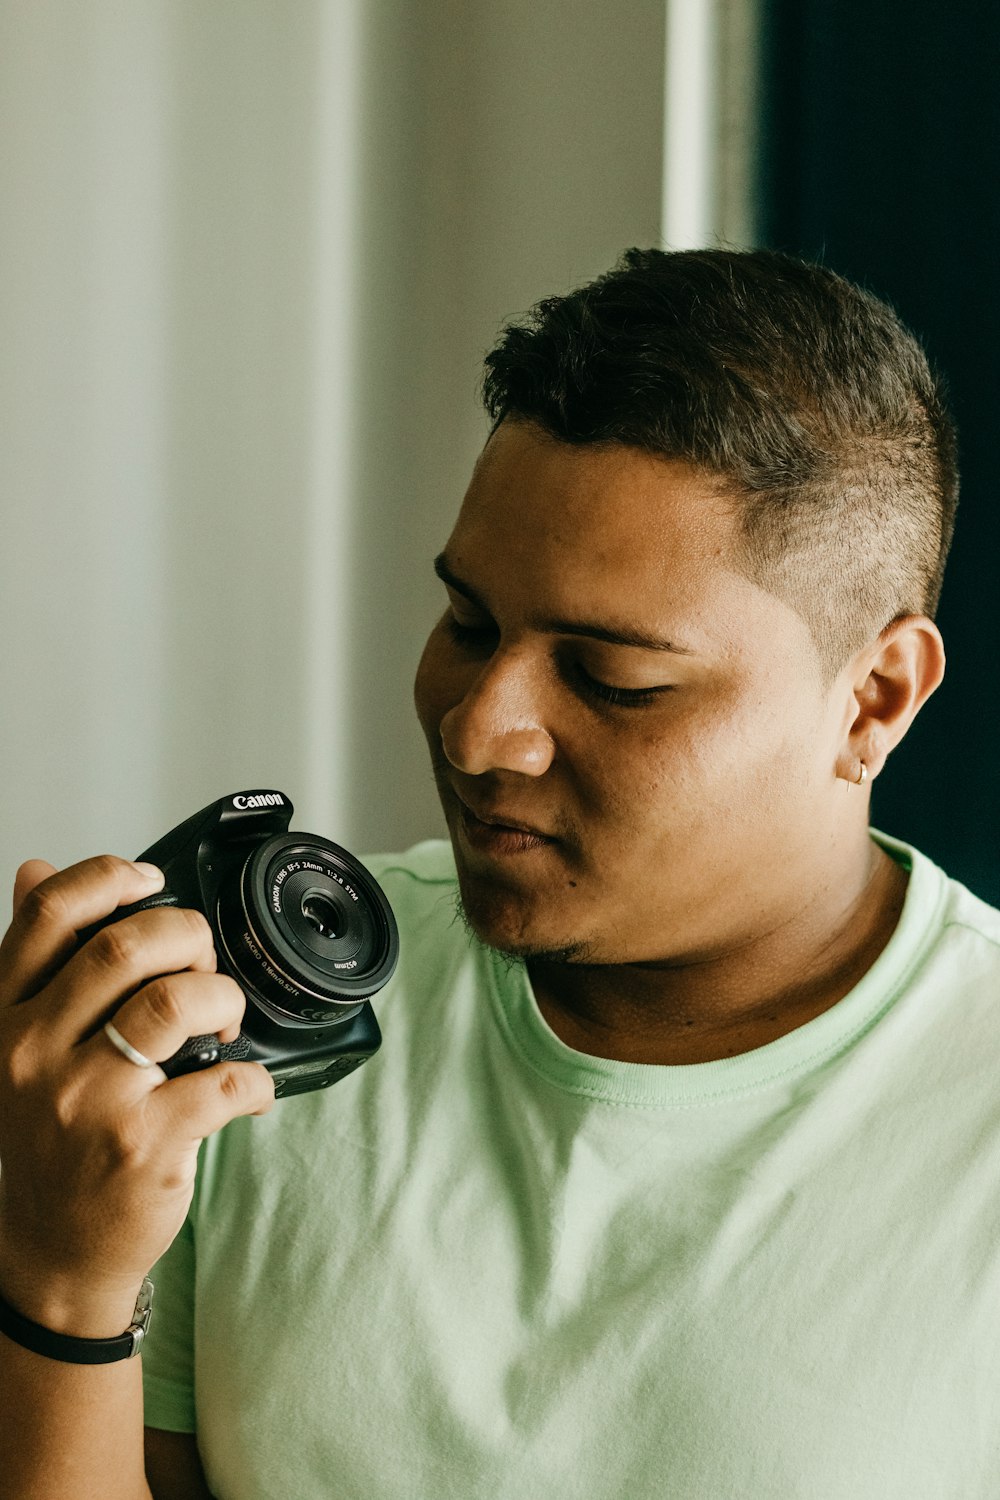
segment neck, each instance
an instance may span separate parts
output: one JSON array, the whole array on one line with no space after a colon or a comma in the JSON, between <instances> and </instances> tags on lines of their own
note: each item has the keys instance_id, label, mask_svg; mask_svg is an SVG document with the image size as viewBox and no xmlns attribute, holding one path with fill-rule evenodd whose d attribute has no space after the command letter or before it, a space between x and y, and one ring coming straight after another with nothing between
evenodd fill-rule
<instances>
[{"instance_id":1,"label":"neck","mask_svg":"<svg viewBox=\"0 0 1000 1500\"><path fill-rule=\"evenodd\" d=\"M844 859L838 879L829 881L776 925L722 951L686 962L599 965L529 960L528 969L540 1010L554 1033L575 1050L622 1061L662 1064L696 1063L733 1056L763 1045L806 1023L843 998L871 967L895 930L905 897L907 873L869 838L865 829L864 843Z\"/></svg>"}]
</instances>

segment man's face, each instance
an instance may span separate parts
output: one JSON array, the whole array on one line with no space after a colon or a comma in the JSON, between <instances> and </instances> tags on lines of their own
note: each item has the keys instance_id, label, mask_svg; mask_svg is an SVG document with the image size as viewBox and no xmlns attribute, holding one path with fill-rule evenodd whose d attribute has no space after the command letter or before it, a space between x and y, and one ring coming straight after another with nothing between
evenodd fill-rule
<instances>
[{"instance_id":1,"label":"man's face","mask_svg":"<svg viewBox=\"0 0 1000 1500\"><path fill-rule=\"evenodd\" d=\"M556 441L530 423L506 421L481 455L442 561L449 608L431 633L418 671L415 696L455 852L463 904L477 935L493 946L525 956L554 954L600 963L671 961L715 954L790 917L806 887L814 890L838 827L834 755L849 718L844 692L824 691L816 649L803 618L735 570L737 525L730 507L703 472L619 445L576 447Z\"/></svg>"}]
</instances>

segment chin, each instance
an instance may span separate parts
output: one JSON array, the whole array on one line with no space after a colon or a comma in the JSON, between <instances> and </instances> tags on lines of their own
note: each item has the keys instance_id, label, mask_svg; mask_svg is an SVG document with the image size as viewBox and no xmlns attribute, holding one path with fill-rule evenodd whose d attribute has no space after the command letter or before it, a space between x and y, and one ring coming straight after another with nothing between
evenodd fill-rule
<instances>
[{"instance_id":1,"label":"chin","mask_svg":"<svg viewBox=\"0 0 1000 1500\"><path fill-rule=\"evenodd\" d=\"M569 963L586 963L592 946L584 937L565 933L553 923L541 920L537 904L491 883L471 880L460 874L457 907L459 917L467 928L480 942L512 960L524 961L529 960Z\"/></svg>"}]
</instances>

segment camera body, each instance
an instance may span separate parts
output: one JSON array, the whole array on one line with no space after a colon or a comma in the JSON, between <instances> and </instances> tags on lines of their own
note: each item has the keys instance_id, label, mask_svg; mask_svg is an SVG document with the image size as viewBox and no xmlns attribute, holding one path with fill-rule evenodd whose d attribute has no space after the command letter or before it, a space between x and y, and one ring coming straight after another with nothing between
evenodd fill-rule
<instances>
[{"instance_id":1,"label":"camera body","mask_svg":"<svg viewBox=\"0 0 1000 1500\"><path fill-rule=\"evenodd\" d=\"M215 1035L192 1038L161 1066L169 1078L227 1059L261 1061L274 1076L277 1098L328 1087L375 1054L382 1038L369 998L389 982L398 958L398 931L389 903L372 875L347 850L316 835L288 831L294 806L283 792L253 789L224 797L184 821L138 857L163 869L166 887L156 895L122 908L81 936L82 941L107 924L153 906L178 905L202 911L212 928L220 972L231 974L248 1001L238 1040L223 1045Z\"/></svg>"}]
</instances>

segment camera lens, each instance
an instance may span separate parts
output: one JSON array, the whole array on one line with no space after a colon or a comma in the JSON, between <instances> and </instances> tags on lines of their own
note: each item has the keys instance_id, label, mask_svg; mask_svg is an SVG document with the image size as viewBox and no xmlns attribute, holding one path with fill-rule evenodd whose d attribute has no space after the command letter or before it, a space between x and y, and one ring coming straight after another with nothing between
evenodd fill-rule
<instances>
[{"instance_id":1,"label":"camera lens","mask_svg":"<svg viewBox=\"0 0 1000 1500\"><path fill-rule=\"evenodd\" d=\"M301 902L301 911L306 920L322 938L329 939L343 937L344 927L341 914L332 902L319 891L308 891Z\"/></svg>"},{"instance_id":2,"label":"camera lens","mask_svg":"<svg viewBox=\"0 0 1000 1500\"><path fill-rule=\"evenodd\" d=\"M389 981L398 957L398 935L391 908L376 881L356 858L332 842L308 834L279 835L259 845L247 859L240 874L223 883L219 893L218 926L227 955L241 982L282 1017L308 1025L344 1019L345 1007L356 1007Z\"/></svg>"}]
</instances>

